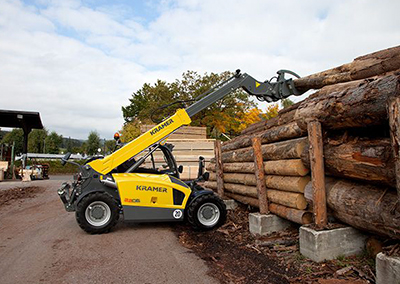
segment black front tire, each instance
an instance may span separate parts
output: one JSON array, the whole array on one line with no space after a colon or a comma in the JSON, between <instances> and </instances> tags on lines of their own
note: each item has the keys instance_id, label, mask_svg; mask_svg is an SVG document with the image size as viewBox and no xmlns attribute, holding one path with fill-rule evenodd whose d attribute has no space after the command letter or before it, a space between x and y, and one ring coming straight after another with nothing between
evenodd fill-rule
<instances>
[{"instance_id":1,"label":"black front tire","mask_svg":"<svg viewBox=\"0 0 400 284\"><path fill-rule=\"evenodd\" d=\"M187 211L187 219L192 226L196 229L205 230L210 230L218 227L225 223L227 213L225 203L216 195L212 193L202 195L194 199L189 205Z\"/></svg>"},{"instance_id":2,"label":"black front tire","mask_svg":"<svg viewBox=\"0 0 400 284\"><path fill-rule=\"evenodd\" d=\"M77 204L76 215L76 219L80 227L86 232L92 234L100 234L109 232L117 223L119 218L119 207L117 201L110 195L104 192L96 192L85 197Z\"/></svg>"}]
</instances>

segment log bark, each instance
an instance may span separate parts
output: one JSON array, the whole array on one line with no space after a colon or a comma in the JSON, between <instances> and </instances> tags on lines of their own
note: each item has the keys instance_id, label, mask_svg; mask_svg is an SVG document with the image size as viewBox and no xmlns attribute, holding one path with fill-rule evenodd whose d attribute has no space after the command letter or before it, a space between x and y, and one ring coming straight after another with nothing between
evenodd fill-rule
<instances>
[{"instance_id":1,"label":"log bark","mask_svg":"<svg viewBox=\"0 0 400 284\"><path fill-rule=\"evenodd\" d=\"M362 127L376 125L381 125L387 123L386 105L388 100L400 95L400 86L399 82L400 76L400 72L395 74L361 81L356 81L329 86L323 88L303 101L297 109L294 119L296 120L300 128L306 130L308 121L314 119L318 119L321 123L324 129L339 129L355 127Z\"/></svg>"},{"instance_id":2,"label":"log bark","mask_svg":"<svg viewBox=\"0 0 400 284\"><path fill-rule=\"evenodd\" d=\"M259 203L258 198L250 197L237 194L229 193L231 192L226 192L226 196L242 203L245 204L255 207L259 208Z\"/></svg>"},{"instance_id":3,"label":"log bark","mask_svg":"<svg viewBox=\"0 0 400 284\"><path fill-rule=\"evenodd\" d=\"M261 148L261 139L258 137L254 137L252 140L252 144L254 160L255 172L257 192L258 193L259 205L260 213L262 214L266 214L269 212L268 207L268 199L266 187L265 178L263 159Z\"/></svg>"},{"instance_id":4,"label":"log bark","mask_svg":"<svg viewBox=\"0 0 400 284\"><path fill-rule=\"evenodd\" d=\"M331 69L298 79L294 80L294 83L297 89L301 90L318 89L325 86L355 80L363 79L399 69L400 69L400 46L390 48L356 58L353 62Z\"/></svg>"},{"instance_id":5,"label":"log bark","mask_svg":"<svg viewBox=\"0 0 400 284\"><path fill-rule=\"evenodd\" d=\"M264 160L272 160L293 159L300 158L303 150L307 143L307 137L284 141L262 145L262 151ZM237 162L253 162L254 158L252 148L248 147L222 153L222 163ZM211 162L215 162L215 159L212 159Z\"/></svg>"},{"instance_id":6,"label":"log bark","mask_svg":"<svg viewBox=\"0 0 400 284\"><path fill-rule=\"evenodd\" d=\"M275 176L269 175L265 177L265 179L267 188L295 192L303 193L305 187L310 180L309 176L302 177L284 176ZM233 183L247 185L256 186L256 179L254 174L247 174L225 173L224 176L224 183ZM215 181L216 177L215 173L210 172L210 181Z\"/></svg>"},{"instance_id":7,"label":"log bark","mask_svg":"<svg viewBox=\"0 0 400 284\"><path fill-rule=\"evenodd\" d=\"M305 167L301 159L290 159L288 160L264 161L264 170L265 174L274 175L297 176L304 176L309 173L309 169ZM246 162L242 163L223 163L223 171L226 173L230 172L233 173L255 173L254 163ZM207 171L215 171L215 163L207 163Z\"/></svg>"},{"instance_id":8,"label":"log bark","mask_svg":"<svg viewBox=\"0 0 400 284\"><path fill-rule=\"evenodd\" d=\"M217 189L217 193L222 197L224 196L224 192L223 175L223 166L221 156L222 156L221 147L221 141L219 140L215 140L214 148L216 163L216 173Z\"/></svg>"},{"instance_id":9,"label":"log bark","mask_svg":"<svg viewBox=\"0 0 400 284\"><path fill-rule=\"evenodd\" d=\"M388 107L388 112L390 129L390 133L392 149L394 160L395 167L396 185L397 193L398 197L398 201L400 201L400 98L398 97L389 102Z\"/></svg>"},{"instance_id":10,"label":"log bark","mask_svg":"<svg viewBox=\"0 0 400 284\"><path fill-rule=\"evenodd\" d=\"M400 212L396 209L397 195L396 191L386 187L382 187L345 180L331 179L326 180L327 203L334 217L343 222L361 230L396 239L400 239ZM308 199L313 197L309 192L311 187L307 186L305 196Z\"/></svg>"},{"instance_id":11,"label":"log bark","mask_svg":"<svg viewBox=\"0 0 400 284\"><path fill-rule=\"evenodd\" d=\"M293 208L302 210L307 208L307 203L305 198L303 194L291 192L279 191L280 190L267 189L268 200L274 203L282 205ZM257 188L254 186L243 185L230 183L225 183L225 191L228 192L254 198L258 198L257 192ZM209 181L205 183L205 187L211 189L216 189L216 182Z\"/></svg>"},{"instance_id":12,"label":"log bark","mask_svg":"<svg viewBox=\"0 0 400 284\"><path fill-rule=\"evenodd\" d=\"M281 217L296 223L301 224L308 224L312 223L312 214L313 213L302 210L298 210L280 205L272 203L270 205L270 211L275 214Z\"/></svg>"},{"instance_id":13,"label":"log bark","mask_svg":"<svg viewBox=\"0 0 400 284\"><path fill-rule=\"evenodd\" d=\"M255 186L249 186L238 184L231 183L227 183L225 184L226 188L226 192L227 191L231 193L238 194L245 196L256 198L258 198L257 189ZM207 188L212 189L216 189L216 182L214 181L208 181L203 185Z\"/></svg>"},{"instance_id":14,"label":"log bark","mask_svg":"<svg viewBox=\"0 0 400 284\"><path fill-rule=\"evenodd\" d=\"M303 210L299 210L272 203L271 203L269 207L271 213L275 214L283 218L299 224L308 224L312 222L312 213ZM254 207L258 207L258 202L257 198L249 197L237 194L226 192L226 196L234 199L240 202Z\"/></svg>"},{"instance_id":15,"label":"log bark","mask_svg":"<svg viewBox=\"0 0 400 284\"><path fill-rule=\"evenodd\" d=\"M325 180L324 159L322 130L320 122L316 120L309 122L308 127L308 133L310 148L310 162L312 178L313 194L313 209L315 225L319 228L325 228L327 225L327 207L326 203Z\"/></svg>"},{"instance_id":16,"label":"log bark","mask_svg":"<svg viewBox=\"0 0 400 284\"><path fill-rule=\"evenodd\" d=\"M254 137L260 137L262 144L264 144L291 139L303 136L306 133L301 129L300 129L295 121L290 122L290 123L278 126L276 126L266 130L260 129L263 130L257 133L258 134L254 134L243 136L239 136L229 141L223 143L222 147L222 151L224 152L247 147L251 146L251 139Z\"/></svg>"},{"instance_id":17,"label":"log bark","mask_svg":"<svg viewBox=\"0 0 400 284\"><path fill-rule=\"evenodd\" d=\"M240 133L243 135L248 135L258 133L266 129L269 129L276 126L279 126L287 124L291 122L293 122L296 111L296 109L299 105L300 104L295 104L288 109L290 110L281 110L278 114L278 116L272 118L267 120L258 122L249 126L249 127L245 129Z\"/></svg>"},{"instance_id":18,"label":"log bark","mask_svg":"<svg viewBox=\"0 0 400 284\"><path fill-rule=\"evenodd\" d=\"M295 192L303 193L305 187L310 180L309 176L300 177L284 176L279 176L269 175L267 176L266 177L266 184L268 188L275 189L279 189L279 190Z\"/></svg>"},{"instance_id":19,"label":"log bark","mask_svg":"<svg viewBox=\"0 0 400 284\"><path fill-rule=\"evenodd\" d=\"M383 184L395 187L396 181L394 162L390 139L388 138L370 138L348 137L344 139L340 138L331 138L324 141L324 158L325 170L327 174L332 176L371 181L378 184ZM310 168L309 155L309 147L305 147L302 156L302 161L306 168Z\"/></svg>"},{"instance_id":20,"label":"log bark","mask_svg":"<svg viewBox=\"0 0 400 284\"><path fill-rule=\"evenodd\" d=\"M268 189L267 192L268 198L270 202L274 203L301 210L303 210L307 208L307 203L305 199L303 194L298 193L281 191L277 190Z\"/></svg>"}]
</instances>

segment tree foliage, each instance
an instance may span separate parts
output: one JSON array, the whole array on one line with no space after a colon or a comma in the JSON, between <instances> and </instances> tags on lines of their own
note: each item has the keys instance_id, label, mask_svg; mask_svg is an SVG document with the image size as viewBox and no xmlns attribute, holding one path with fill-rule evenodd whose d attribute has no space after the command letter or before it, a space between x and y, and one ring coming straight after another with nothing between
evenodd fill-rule
<instances>
[{"instance_id":1,"label":"tree foliage","mask_svg":"<svg viewBox=\"0 0 400 284\"><path fill-rule=\"evenodd\" d=\"M281 104L282 108L286 108L289 107L295 103L291 100L287 98L285 100L284 98L281 102Z\"/></svg>"},{"instance_id":2,"label":"tree foliage","mask_svg":"<svg viewBox=\"0 0 400 284\"><path fill-rule=\"evenodd\" d=\"M45 152L47 153L54 154L58 154L60 151L60 147L62 143L62 135L58 135L55 131L52 131L45 139Z\"/></svg>"},{"instance_id":3,"label":"tree foliage","mask_svg":"<svg viewBox=\"0 0 400 284\"><path fill-rule=\"evenodd\" d=\"M108 154L112 153L115 150L116 142L115 140L106 140L105 143L104 148L105 146L105 153Z\"/></svg>"},{"instance_id":4,"label":"tree foliage","mask_svg":"<svg viewBox=\"0 0 400 284\"><path fill-rule=\"evenodd\" d=\"M23 149L23 130L21 129L13 129L13 130L9 132L5 135L1 141L1 143L4 143L9 145L11 146L15 141L15 154L19 154L22 153Z\"/></svg>"},{"instance_id":5,"label":"tree foliage","mask_svg":"<svg viewBox=\"0 0 400 284\"><path fill-rule=\"evenodd\" d=\"M45 140L48 135L48 133L46 129L35 129L33 130L32 130L28 137L28 152L31 153L44 153L45 144Z\"/></svg>"},{"instance_id":6,"label":"tree foliage","mask_svg":"<svg viewBox=\"0 0 400 284\"><path fill-rule=\"evenodd\" d=\"M88 137L88 139L86 145L86 151L88 155L94 155L98 153L98 150L101 146L99 134L95 131L91 131Z\"/></svg>"},{"instance_id":7,"label":"tree foliage","mask_svg":"<svg viewBox=\"0 0 400 284\"><path fill-rule=\"evenodd\" d=\"M267 106L266 112L264 114L264 119L268 119L267 120L277 116L279 111L279 107L278 103L274 103L276 104L271 104Z\"/></svg>"},{"instance_id":8,"label":"tree foliage","mask_svg":"<svg viewBox=\"0 0 400 284\"><path fill-rule=\"evenodd\" d=\"M213 73L201 75L193 71L188 71L183 74L181 79L177 79L173 83L169 83L159 80L153 85L145 83L140 90L133 93L130 99L130 104L122 108L123 115L126 123L137 121L154 124L151 119L152 117L156 123L173 114L177 108L184 108L193 103L193 100L217 84L232 76L232 72L224 72L220 74ZM247 93L241 90L237 90L229 95L213 104L206 109L200 112L192 118L191 126L207 126L208 133L225 133L232 136L239 134L241 127L241 120L251 109L255 108L255 103L251 101ZM176 104L168 105L176 101L181 101ZM165 105L167 106L161 109L159 108ZM182 101L191 101L186 103Z\"/></svg>"},{"instance_id":9,"label":"tree foliage","mask_svg":"<svg viewBox=\"0 0 400 284\"><path fill-rule=\"evenodd\" d=\"M127 143L131 141L140 135L140 126L138 122L136 121L133 121L125 123L121 131L121 142L123 143Z\"/></svg>"}]
</instances>

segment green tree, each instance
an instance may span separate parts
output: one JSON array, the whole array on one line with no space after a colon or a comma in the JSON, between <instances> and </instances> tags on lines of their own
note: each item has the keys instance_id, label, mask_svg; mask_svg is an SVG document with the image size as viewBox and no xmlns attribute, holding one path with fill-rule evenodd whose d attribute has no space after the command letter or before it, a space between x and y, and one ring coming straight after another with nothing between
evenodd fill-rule
<instances>
[{"instance_id":1,"label":"green tree","mask_svg":"<svg viewBox=\"0 0 400 284\"><path fill-rule=\"evenodd\" d=\"M286 108L289 107L295 103L291 100L287 98L285 100L284 98L281 102L281 104L282 108Z\"/></svg>"},{"instance_id":2,"label":"green tree","mask_svg":"<svg viewBox=\"0 0 400 284\"><path fill-rule=\"evenodd\" d=\"M81 146L82 147L80 147L78 152L82 154L87 154L87 142L83 142Z\"/></svg>"},{"instance_id":3,"label":"green tree","mask_svg":"<svg viewBox=\"0 0 400 284\"><path fill-rule=\"evenodd\" d=\"M28 137L28 152L33 153L44 153L45 140L48 134L46 129L35 129L30 132L30 133Z\"/></svg>"},{"instance_id":4,"label":"green tree","mask_svg":"<svg viewBox=\"0 0 400 284\"><path fill-rule=\"evenodd\" d=\"M73 153L73 144L71 138L72 137L69 137L66 144L66 151L72 153Z\"/></svg>"},{"instance_id":5,"label":"green tree","mask_svg":"<svg viewBox=\"0 0 400 284\"><path fill-rule=\"evenodd\" d=\"M15 142L15 153L18 154L22 153L23 149L23 130L19 128L18 129L14 129L6 134L1 141L1 143L5 143L11 145Z\"/></svg>"},{"instance_id":6,"label":"green tree","mask_svg":"<svg viewBox=\"0 0 400 284\"><path fill-rule=\"evenodd\" d=\"M135 121L131 121L133 122L126 122L124 125L122 130L121 131L121 142L126 143L130 142L131 141L137 137L140 136L140 125Z\"/></svg>"},{"instance_id":7,"label":"green tree","mask_svg":"<svg viewBox=\"0 0 400 284\"><path fill-rule=\"evenodd\" d=\"M99 134L95 131L91 131L88 137L86 147L86 151L88 155L94 155L98 153L98 150L101 146Z\"/></svg>"},{"instance_id":8,"label":"green tree","mask_svg":"<svg viewBox=\"0 0 400 284\"><path fill-rule=\"evenodd\" d=\"M115 148L116 144L116 141L114 140L106 140L105 143L105 150L106 154L109 154L113 152Z\"/></svg>"},{"instance_id":9,"label":"green tree","mask_svg":"<svg viewBox=\"0 0 400 284\"><path fill-rule=\"evenodd\" d=\"M58 135L55 131L52 131L45 139L45 149L46 153L54 154L58 154L60 150L60 146L62 145L62 135Z\"/></svg>"},{"instance_id":10,"label":"green tree","mask_svg":"<svg viewBox=\"0 0 400 284\"><path fill-rule=\"evenodd\" d=\"M173 114L177 108L183 108L193 103L193 100L217 84L232 76L232 72L224 72L220 74L213 73L201 75L193 71L187 71L182 75L182 79L176 80L172 83L169 83L159 80L154 85L144 84L142 88L136 92L132 94L129 105L122 108L123 115L126 122L139 121L143 123L154 123ZM241 90L236 91L213 104L193 117L191 126L207 126L208 133L226 133L232 136L239 134L237 131L241 122L238 117L255 107L255 103L251 101L248 94ZM162 106L170 104L177 101L181 102L159 109ZM156 121L151 122L151 117Z\"/></svg>"}]
</instances>

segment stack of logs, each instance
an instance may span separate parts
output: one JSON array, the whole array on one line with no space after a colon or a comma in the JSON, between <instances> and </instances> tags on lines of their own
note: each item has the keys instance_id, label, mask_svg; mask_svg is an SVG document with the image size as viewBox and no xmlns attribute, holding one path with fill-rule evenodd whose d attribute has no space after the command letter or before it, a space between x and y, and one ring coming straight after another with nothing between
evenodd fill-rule
<instances>
[{"instance_id":1,"label":"stack of logs","mask_svg":"<svg viewBox=\"0 0 400 284\"><path fill-rule=\"evenodd\" d=\"M224 195L243 203L258 207L261 203L257 183L256 166L252 142L255 136L260 138L261 146L269 211L284 218L302 224L310 223L319 201L315 200L315 176L322 173L322 181L324 189L324 201L328 206L328 214L343 222L363 230L394 238L400 238L400 208L396 191L396 170L400 172L398 160L400 129L398 113L400 102L400 46L356 58L352 63L296 80L295 84L298 89L320 89L303 101L281 111L277 117L254 124L243 131L241 136L222 144L220 157L211 161L207 168L210 173L210 179L205 186L212 189L218 189L218 173L223 183ZM312 142L310 129L311 121L322 127L321 149L324 159L321 169L317 172L313 154L316 147ZM310 168L313 178L310 182Z\"/></svg>"}]
</instances>

